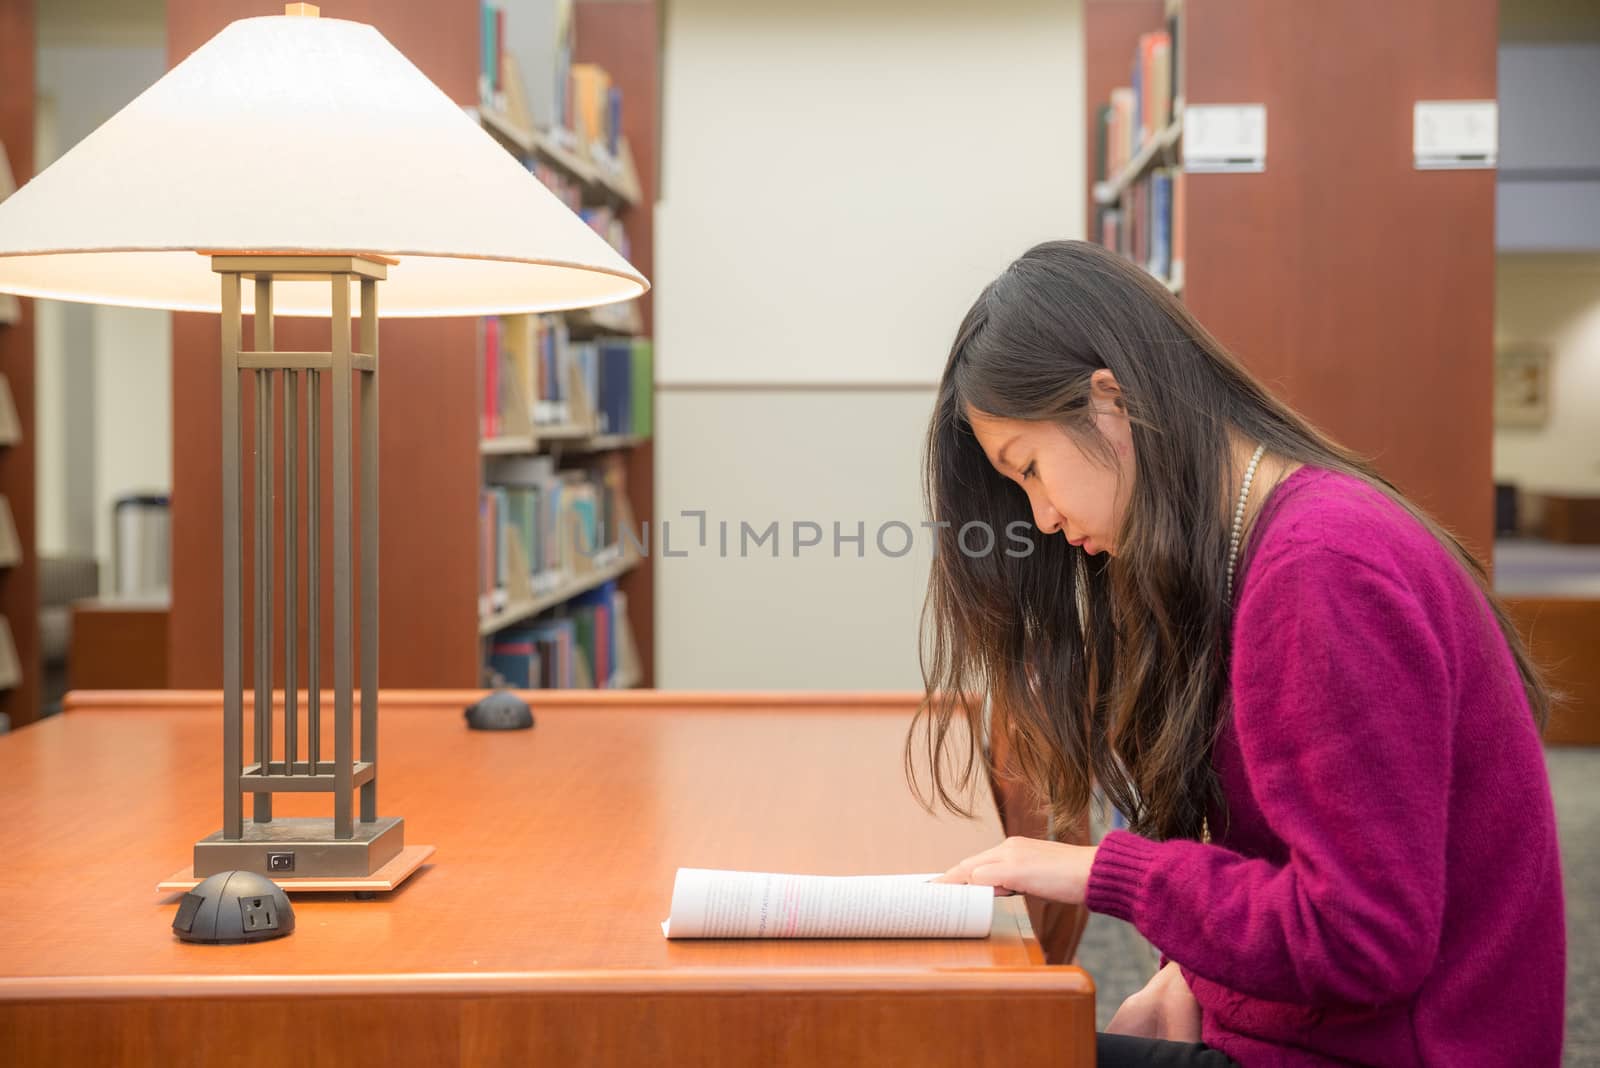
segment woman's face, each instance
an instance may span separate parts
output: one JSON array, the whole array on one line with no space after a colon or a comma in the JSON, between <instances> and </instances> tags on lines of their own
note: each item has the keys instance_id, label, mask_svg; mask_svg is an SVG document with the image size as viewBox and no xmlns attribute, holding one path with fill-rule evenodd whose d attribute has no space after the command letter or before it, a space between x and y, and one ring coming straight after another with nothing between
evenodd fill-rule
<instances>
[{"instance_id":1,"label":"woman's face","mask_svg":"<svg viewBox=\"0 0 1600 1068\"><path fill-rule=\"evenodd\" d=\"M969 408L968 415L975 434L990 462L1001 475L1017 483L1027 496L1037 528L1048 535L1060 531L1072 544L1081 546L1085 552L1116 554L1115 538L1127 506L1134 476L1134 458L1127 414L1118 406L1120 394L1110 371L1101 369L1092 376L1090 407L1096 427L1109 444L1114 464L1097 451L1086 452L1068 432L1054 422L1032 422L994 417Z\"/></svg>"}]
</instances>

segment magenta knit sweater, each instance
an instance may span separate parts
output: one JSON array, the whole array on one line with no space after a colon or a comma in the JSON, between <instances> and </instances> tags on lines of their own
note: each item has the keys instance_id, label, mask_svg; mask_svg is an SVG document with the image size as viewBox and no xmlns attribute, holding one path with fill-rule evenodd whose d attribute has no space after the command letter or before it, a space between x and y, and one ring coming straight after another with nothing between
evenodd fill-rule
<instances>
[{"instance_id":1,"label":"magenta knit sweater","mask_svg":"<svg viewBox=\"0 0 1600 1068\"><path fill-rule=\"evenodd\" d=\"M1350 476L1302 467L1271 494L1242 561L1231 665L1232 704L1213 756L1227 810L1209 815L1212 843L1154 842L1120 830L1105 835L1086 892L1090 909L1128 920L1182 969L1202 1009L1202 1039L1246 1066L1299 1065L1558 1066L1564 1010L1565 936L1557 838L1546 764L1515 665L1477 586L1423 528L1382 494Z\"/></svg>"}]
</instances>

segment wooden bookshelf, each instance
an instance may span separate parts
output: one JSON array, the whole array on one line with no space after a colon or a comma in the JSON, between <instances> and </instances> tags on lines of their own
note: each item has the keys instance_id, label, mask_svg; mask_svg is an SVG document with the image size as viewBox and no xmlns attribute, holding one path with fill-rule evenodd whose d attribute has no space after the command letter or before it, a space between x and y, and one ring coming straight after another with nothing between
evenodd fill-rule
<instances>
[{"instance_id":1,"label":"wooden bookshelf","mask_svg":"<svg viewBox=\"0 0 1600 1068\"><path fill-rule=\"evenodd\" d=\"M484 456L503 455L521 455L539 452L547 443L557 446L565 453L588 453L631 448L650 442L650 436L637 434L588 434L584 428L571 425L537 428L535 433L526 435L506 435L480 439L480 451Z\"/></svg>"},{"instance_id":2,"label":"wooden bookshelf","mask_svg":"<svg viewBox=\"0 0 1600 1068\"><path fill-rule=\"evenodd\" d=\"M527 620L558 606L613 579L619 578L638 565L641 558L636 554L623 553L619 559L588 572L568 577L552 590L527 599L512 602L504 607L482 616L479 625L479 634L486 636Z\"/></svg>"},{"instance_id":3,"label":"wooden bookshelf","mask_svg":"<svg viewBox=\"0 0 1600 1068\"><path fill-rule=\"evenodd\" d=\"M1134 184L1145 177L1160 163L1178 163L1181 149L1182 129L1182 115L1180 110L1171 122L1143 145L1128 163L1107 180L1094 182L1094 199L1099 205L1116 204Z\"/></svg>"},{"instance_id":4,"label":"wooden bookshelf","mask_svg":"<svg viewBox=\"0 0 1600 1068\"><path fill-rule=\"evenodd\" d=\"M503 61L496 106L468 109L516 157L546 163L579 186L585 206L609 207L623 225L631 247L630 259L648 277L651 272L651 209L654 187L656 78L658 39L655 3L582 0L575 6L576 50L572 60L604 66L623 95L623 128L614 160L598 144L583 151L569 131L536 129L525 105L525 87L511 57ZM574 380L565 389L569 420L561 424L539 423L523 412L535 398L523 398L527 385L502 380L502 400L497 419L499 434L479 438L479 454L485 458L548 454L557 461L599 453L621 453L626 489L621 527L638 533L640 519L649 523L653 514L653 444L648 434L599 433L598 400ZM626 614L617 621L618 644L628 647L627 670L617 670L610 685L649 685L653 679L653 584L649 554L632 553L598 568L563 577L555 588L534 592L515 579L508 604L479 616L479 635L485 638L557 608L606 582L617 580ZM571 341L648 338L651 329L649 296L638 300L560 313ZM501 350L505 352L506 322L502 319ZM489 661L487 641L480 660ZM526 566L512 561L508 571Z\"/></svg>"},{"instance_id":5,"label":"wooden bookshelf","mask_svg":"<svg viewBox=\"0 0 1600 1068\"><path fill-rule=\"evenodd\" d=\"M1268 127L1265 169L1255 173L1182 173L1182 244L1175 232L1172 277L1163 280L1211 331L1275 391L1343 443L1375 461L1380 470L1486 559L1492 545L1491 414L1495 176L1493 170L1417 170L1412 162L1412 110L1416 100L1495 98L1497 19L1493 0L1419 0L1403 5L1282 4L1269 0L1091 0L1086 6L1087 218L1089 237L1098 240L1097 211L1145 178L1165 158L1182 167L1181 116L1199 105L1264 104ZM1105 182L1096 172L1097 110L1129 77L1140 33L1166 29L1170 16L1178 19L1174 121ZM1439 48L1441 27L1449 28L1450 48Z\"/></svg>"},{"instance_id":6,"label":"wooden bookshelf","mask_svg":"<svg viewBox=\"0 0 1600 1068\"><path fill-rule=\"evenodd\" d=\"M645 332L642 314L634 301L626 304L606 305L594 308L580 309L567 313L567 321L573 337L585 339L606 336L642 336Z\"/></svg>"},{"instance_id":7,"label":"wooden bookshelf","mask_svg":"<svg viewBox=\"0 0 1600 1068\"><path fill-rule=\"evenodd\" d=\"M4 141L0 139L0 201L5 200L17 187ZM21 315L20 298L11 293L0 294L0 325L12 325L20 321Z\"/></svg>"},{"instance_id":8,"label":"wooden bookshelf","mask_svg":"<svg viewBox=\"0 0 1600 1068\"><path fill-rule=\"evenodd\" d=\"M36 721L40 710L40 665L38 634L38 586L35 525L36 469L34 422L35 309L33 300L0 297L0 497L7 501L10 521L6 532L8 565L0 570L0 711L14 729ZM35 4L0 5L0 157L0 198L35 173Z\"/></svg>"},{"instance_id":9,"label":"wooden bookshelf","mask_svg":"<svg viewBox=\"0 0 1600 1068\"><path fill-rule=\"evenodd\" d=\"M651 440L649 435L635 434L600 434L578 439L562 445L563 450L571 453L608 451L633 448L646 444Z\"/></svg>"},{"instance_id":10,"label":"wooden bookshelf","mask_svg":"<svg viewBox=\"0 0 1600 1068\"><path fill-rule=\"evenodd\" d=\"M577 149L564 144L561 136L523 124L504 112L490 108L469 108L469 113L475 113L480 122L504 143L522 155L536 156L547 161L589 189L610 197L626 206L637 207L641 202L640 183L630 147L624 139L616 159L608 161L581 154Z\"/></svg>"}]
</instances>

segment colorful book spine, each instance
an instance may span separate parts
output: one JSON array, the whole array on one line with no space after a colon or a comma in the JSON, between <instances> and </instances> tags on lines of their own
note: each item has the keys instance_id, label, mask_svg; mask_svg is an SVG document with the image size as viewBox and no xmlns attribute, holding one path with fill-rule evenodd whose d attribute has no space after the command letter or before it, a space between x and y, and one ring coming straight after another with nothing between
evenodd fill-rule
<instances>
[{"instance_id":1,"label":"colorful book spine","mask_svg":"<svg viewBox=\"0 0 1600 1068\"><path fill-rule=\"evenodd\" d=\"M653 433L653 343L648 338L635 338L632 343L631 399L632 432L642 437L650 437Z\"/></svg>"},{"instance_id":2,"label":"colorful book spine","mask_svg":"<svg viewBox=\"0 0 1600 1068\"><path fill-rule=\"evenodd\" d=\"M1154 173L1150 180L1152 206L1151 249L1147 268L1163 281L1171 277L1171 262L1172 173L1164 169Z\"/></svg>"},{"instance_id":3,"label":"colorful book spine","mask_svg":"<svg viewBox=\"0 0 1600 1068\"><path fill-rule=\"evenodd\" d=\"M608 88L606 118L606 142L609 153L615 158L620 152L622 113L622 90L613 84Z\"/></svg>"},{"instance_id":4,"label":"colorful book spine","mask_svg":"<svg viewBox=\"0 0 1600 1068\"><path fill-rule=\"evenodd\" d=\"M490 316L481 320L482 353L481 360L484 375L483 398L480 434L485 437L496 437L500 432L500 411L501 387L499 379L501 362L499 341L500 325L498 317Z\"/></svg>"}]
</instances>

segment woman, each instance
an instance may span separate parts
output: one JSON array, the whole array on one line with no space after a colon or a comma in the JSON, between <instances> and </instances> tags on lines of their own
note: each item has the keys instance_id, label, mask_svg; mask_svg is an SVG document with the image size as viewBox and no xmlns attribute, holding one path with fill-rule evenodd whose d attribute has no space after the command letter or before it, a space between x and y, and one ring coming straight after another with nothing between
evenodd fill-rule
<instances>
[{"instance_id":1,"label":"woman","mask_svg":"<svg viewBox=\"0 0 1600 1068\"><path fill-rule=\"evenodd\" d=\"M965 813L989 696L1015 772L1047 800L1055 827L1077 825L1096 786L1129 820L1094 848L1016 837L955 865L941 878L1075 904L1134 923L1166 962L1148 986L1125 1003L1100 1041L1101 1064L1386 1065L1553 1065L1559 1062L1564 992L1563 904L1552 803L1539 737L1549 698L1516 632L1463 547L1364 463L1272 396L1160 286L1139 269L1094 244L1055 241L1029 250L983 292L960 326L941 383L926 456L926 490L939 538L927 609L926 701L906 756L933 757L929 798Z\"/></svg>"}]
</instances>

